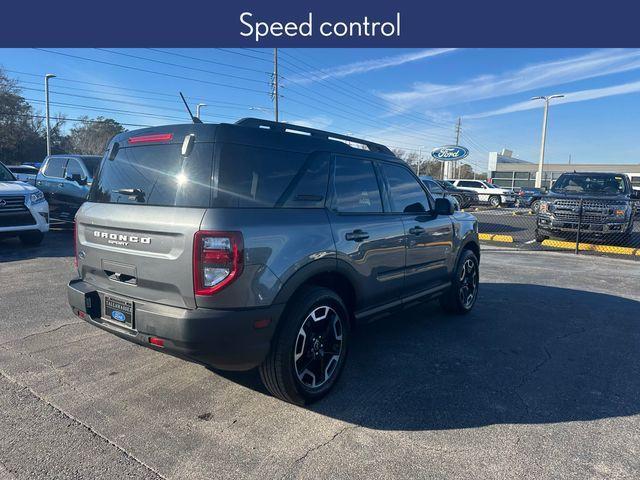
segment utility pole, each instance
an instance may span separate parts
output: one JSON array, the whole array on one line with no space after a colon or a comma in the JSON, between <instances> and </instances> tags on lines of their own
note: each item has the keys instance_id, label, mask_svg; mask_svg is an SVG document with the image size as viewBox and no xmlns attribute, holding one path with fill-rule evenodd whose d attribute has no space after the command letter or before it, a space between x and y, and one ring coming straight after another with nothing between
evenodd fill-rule
<instances>
[{"instance_id":1,"label":"utility pole","mask_svg":"<svg viewBox=\"0 0 640 480\"><path fill-rule=\"evenodd\" d=\"M543 169L546 143L547 125L548 115L549 101L556 98L561 98L565 95L552 95L550 96L540 96L532 97L531 100L544 100L544 110L543 119L542 134L540 156L539 162L538 171L536 175L535 186L537 188L542 188Z\"/></svg>"},{"instance_id":2,"label":"utility pole","mask_svg":"<svg viewBox=\"0 0 640 480\"><path fill-rule=\"evenodd\" d=\"M278 122L279 120L279 86L278 63L278 49L274 47L274 62L273 85L273 89L274 109L275 121Z\"/></svg>"},{"instance_id":3,"label":"utility pole","mask_svg":"<svg viewBox=\"0 0 640 480\"><path fill-rule=\"evenodd\" d=\"M199 119L201 119L201 107L207 106L207 104L203 103L198 103L196 106L196 117Z\"/></svg>"},{"instance_id":4,"label":"utility pole","mask_svg":"<svg viewBox=\"0 0 640 480\"><path fill-rule=\"evenodd\" d=\"M45 74L45 106L46 114L45 112L46 118L46 144L47 156L51 155L50 127L50 120L49 97L49 79L56 76L53 74Z\"/></svg>"},{"instance_id":5,"label":"utility pole","mask_svg":"<svg viewBox=\"0 0 640 480\"><path fill-rule=\"evenodd\" d=\"M461 130L461 117L459 117L457 122L456 129L456 141L455 145L459 147L459 142ZM455 176L459 179L460 175L461 166L459 161L456 161L457 171L457 175Z\"/></svg>"},{"instance_id":6,"label":"utility pole","mask_svg":"<svg viewBox=\"0 0 640 480\"><path fill-rule=\"evenodd\" d=\"M417 175L420 176L420 168L423 160L422 153L422 148L423 150L424 146L419 146L418 153L418 160L417 171Z\"/></svg>"}]
</instances>

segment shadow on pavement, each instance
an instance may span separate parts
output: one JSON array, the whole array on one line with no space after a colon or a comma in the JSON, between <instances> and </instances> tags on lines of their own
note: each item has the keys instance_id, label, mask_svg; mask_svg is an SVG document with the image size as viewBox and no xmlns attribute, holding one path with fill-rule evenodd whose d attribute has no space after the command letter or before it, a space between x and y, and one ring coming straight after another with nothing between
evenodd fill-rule
<instances>
[{"instance_id":1,"label":"shadow on pavement","mask_svg":"<svg viewBox=\"0 0 640 480\"><path fill-rule=\"evenodd\" d=\"M640 414L640 326L638 322L639 302L615 296L567 289L523 284L485 284L476 309L465 317L445 316L436 304L425 305L360 328L353 340L350 357L342 377L331 395L308 408L318 413L373 429L392 430L429 430L466 428L509 423L539 424L591 420ZM256 372L224 375L248 387L264 392Z\"/></svg>"},{"instance_id":2,"label":"shadow on pavement","mask_svg":"<svg viewBox=\"0 0 640 480\"><path fill-rule=\"evenodd\" d=\"M73 225L69 226L52 226L40 245L36 246L25 246L16 238L0 238L0 263L5 262L24 260L43 257L70 257L74 255L73 238Z\"/></svg>"}]
</instances>

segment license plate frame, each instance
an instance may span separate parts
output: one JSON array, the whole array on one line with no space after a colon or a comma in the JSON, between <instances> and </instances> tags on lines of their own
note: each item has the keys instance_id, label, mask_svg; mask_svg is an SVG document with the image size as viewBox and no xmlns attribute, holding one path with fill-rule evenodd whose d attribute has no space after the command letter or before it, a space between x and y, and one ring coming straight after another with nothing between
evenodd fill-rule
<instances>
[{"instance_id":1,"label":"license plate frame","mask_svg":"<svg viewBox=\"0 0 640 480\"><path fill-rule=\"evenodd\" d=\"M103 318L108 321L120 326L131 329L134 329L135 306L134 302L123 298L109 295L105 295L103 304L104 304Z\"/></svg>"}]
</instances>

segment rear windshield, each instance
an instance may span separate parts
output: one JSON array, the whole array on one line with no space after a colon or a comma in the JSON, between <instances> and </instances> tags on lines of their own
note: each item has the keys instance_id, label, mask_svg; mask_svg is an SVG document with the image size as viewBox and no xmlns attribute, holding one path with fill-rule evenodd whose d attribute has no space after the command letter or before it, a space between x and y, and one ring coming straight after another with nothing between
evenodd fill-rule
<instances>
[{"instance_id":1,"label":"rear windshield","mask_svg":"<svg viewBox=\"0 0 640 480\"><path fill-rule=\"evenodd\" d=\"M82 157L83 160L88 170L91 177L94 177L97 170L99 166L101 161L101 157Z\"/></svg>"},{"instance_id":2,"label":"rear windshield","mask_svg":"<svg viewBox=\"0 0 640 480\"><path fill-rule=\"evenodd\" d=\"M135 146L117 149L117 153L105 159L93 184L89 196L89 201L103 203L141 204L146 205L188 207L208 207L210 202L210 186L212 171L213 143L196 143L187 158L181 155L182 144L170 144Z\"/></svg>"},{"instance_id":3,"label":"rear windshield","mask_svg":"<svg viewBox=\"0 0 640 480\"><path fill-rule=\"evenodd\" d=\"M328 154L322 153L307 154L235 144L217 143L214 162L214 143L196 143L188 158L181 156L181 144L146 145L122 148L104 160L94 181L89 196L91 202L153 205L158 206L246 208L324 208L328 182L330 158Z\"/></svg>"}]
</instances>

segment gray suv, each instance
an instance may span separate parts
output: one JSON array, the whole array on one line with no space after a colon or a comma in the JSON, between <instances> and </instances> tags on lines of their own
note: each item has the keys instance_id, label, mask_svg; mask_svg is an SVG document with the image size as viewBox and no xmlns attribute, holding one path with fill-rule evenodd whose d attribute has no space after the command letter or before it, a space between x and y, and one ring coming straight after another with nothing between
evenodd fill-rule
<instances>
[{"instance_id":1,"label":"gray suv","mask_svg":"<svg viewBox=\"0 0 640 480\"><path fill-rule=\"evenodd\" d=\"M247 370L258 366L264 384L274 396L300 405L320 398L332 388L344 365L355 325L436 297L448 312L468 313L477 299L480 255L476 219L467 213L455 212L449 199L433 199L408 166L383 145L324 131L255 119L243 119L234 124L196 124L167 126L122 133L111 140L87 198L75 217L77 278L68 284L68 300L75 314L90 323L130 341L220 369Z\"/></svg>"}]
</instances>

